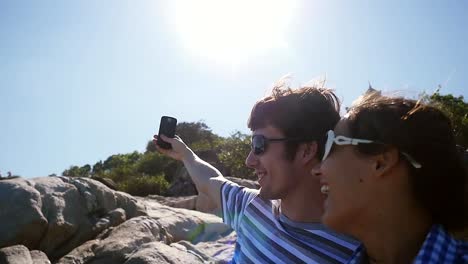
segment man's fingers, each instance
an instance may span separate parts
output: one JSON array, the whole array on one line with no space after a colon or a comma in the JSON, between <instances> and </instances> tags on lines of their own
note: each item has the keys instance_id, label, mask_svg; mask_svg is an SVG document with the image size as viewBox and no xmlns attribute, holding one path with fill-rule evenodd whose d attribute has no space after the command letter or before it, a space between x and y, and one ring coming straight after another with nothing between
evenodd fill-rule
<instances>
[{"instance_id":1,"label":"man's fingers","mask_svg":"<svg viewBox=\"0 0 468 264\"><path fill-rule=\"evenodd\" d=\"M165 141L169 143L171 143L175 140L172 138L170 138L162 134L159 136Z\"/></svg>"}]
</instances>

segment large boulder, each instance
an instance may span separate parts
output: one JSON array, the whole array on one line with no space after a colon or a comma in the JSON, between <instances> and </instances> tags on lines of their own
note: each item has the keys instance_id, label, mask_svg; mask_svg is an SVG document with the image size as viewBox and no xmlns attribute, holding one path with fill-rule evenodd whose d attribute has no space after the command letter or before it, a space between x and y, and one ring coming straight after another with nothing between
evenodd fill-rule
<instances>
[{"instance_id":1,"label":"large boulder","mask_svg":"<svg viewBox=\"0 0 468 264\"><path fill-rule=\"evenodd\" d=\"M24 245L30 248L38 248L42 238L48 226L48 219L43 215L42 208L42 201L40 192L34 188L34 183L20 178L5 180L0 181L0 234L0 248L20 244Z\"/></svg>"},{"instance_id":2,"label":"large boulder","mask_svg":"<svg viewBox=\"0 0 468 264\"><path fill-rule=\"evenodd\" d=\"M213 241L221 238L231 232L230 228L227 225L223 224L221 218L212 214L209 214L196 211L179 208L174 208L167 206L165 206L153 200L145 198L137 198L144 201L148 216L157 221L160 226L170 234L173 242L184 240L188 241L192 243L197 243L203 241Z\"/></svg>"},{"instance_id":3,"label":"large boulder","mask_svg":"<svg viewBox=\"0 0 468 264\"><path fill-rule=\"evenodd\" d=\"M122 224L114 228L110 228L98 236L96 239L88 241L75 249L58 261L58 263L124 263L131 254L137 250L143 245L151 242L160 241L168 241L171 237L160 226L156 221L146 216L141 216L129 220Z\"/></svg>"},{"instance_id":4,"label":"large boulder","mask_svg":"<svg viewBox=\"0 0 468 264\"><path fill-rule=\"evenodd\" d=\"M165 201L160 196L140 197L133 197L127 194L111 190L101 183L88 178L46 177L33 179L12 179L0 181L0 263L49 263L49 259L58 263L120 263L124 264L153 263L194 263L223 262L232 258L236 235L228 226L224 225L218 216L197 211L172 207L168 205L197 209L197 204L200 200L200 196L169 198Z\"/></svg>"},{"instance_id":5,"label":"large boulder","mask_svg":"<svg viewBox=\"0 0 468 264\"><path fill-rule=\"evenodd\" d=\"M218 245L217 240L223 240L224 236L232 237L232 231L225 225L221 223L221 219L216 216L195 211L165 206L151 199L140 198L148 210L148 216L142 216L131 219L116 227L110 228L101 234L95 239L87 242L60 259L57 263L63 264L74 263L85 263L89 264L100 263L135 263L205 263L211 261L217 261L216 257L222 257L231 258L233 253L233 244L222 242ZM224 253L216 256L209 255L216 252L212 251L204 253L207 244ZM196 247L200 244L201 248Z\"/></svg>"},{"instance_id":6,"label":"large boulder","mask_svg":"<svg viewBox=\"0 0 468 264\"><path fill-rule=\"evenodd\" d=\"M46 177L26 180L22 178L0 181L0 223L0 248L18 244L22 244L31 249L38 249L46 253L52 260L60 257L86 241L93 238L105 229L119 224L129 218L146 214L144 206L131 196L125 193L113 191L101 183L87 178Z\"/></svg>"},{"instance_id":7,"label":"large boulder","mask_svg":"<svg viewBox=\"0 0 468 264\"><path fill-rule=\"evenodd\" d=\"M184 166L177 169L177 170L166 193L167 193L168 196L188 196L197 195L198 193L194 184L190 176Z\"/></svg>"},{"instance_id":8,"label":"large boulder","mask_svg":"<svg viewBox=\"0 0 468 264\"><path fill-rule=\"evenodd\" d=\"M196 206L197 196L195 195L189 196L169 197L157 195L149 195L145 197L142 199L150 200L154 200L163 205L164 205L176 208L182 208L192 210L197 210Z\"/></svg>"},{"instance_id":9,"label":"large boulder","mask_svg":"<svg viewBox=\"0 0 468 264\"><path fill-rule=\"evenodd\" d=\"M47 257L46 254L40 251L36 250L31 251L26 247L22 245L16 245L0 249L0 263L17 264L49 264L51 263Z\"/></svg>"}]
</instances>

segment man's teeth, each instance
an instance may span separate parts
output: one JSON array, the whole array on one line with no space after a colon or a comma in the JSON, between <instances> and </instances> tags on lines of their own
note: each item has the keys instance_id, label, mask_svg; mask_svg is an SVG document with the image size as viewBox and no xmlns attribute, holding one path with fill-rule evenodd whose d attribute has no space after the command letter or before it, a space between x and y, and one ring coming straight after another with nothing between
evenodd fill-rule
<instances>
[{"instance_id":1,"label":"man's teeth","mask_svg":"<svg viewBox=\"0 0 468 264\"><path fill-rule=\"evenodd\" d=\"M262 173L264 172L260 173L257 173L258 178L260 179L265 176L266 173Z\"/></svg>"},{"instance_id":2,"label":"man's teeth","mask_svg":"<svg viewBox=\"0 0 468 264\"><path fill-rule=\"evenodd\" d=\"M328 194L329 192L329 186L327 185L323 185L321 188L321 192L324 194Z\"/></svg>"}]
</instances>

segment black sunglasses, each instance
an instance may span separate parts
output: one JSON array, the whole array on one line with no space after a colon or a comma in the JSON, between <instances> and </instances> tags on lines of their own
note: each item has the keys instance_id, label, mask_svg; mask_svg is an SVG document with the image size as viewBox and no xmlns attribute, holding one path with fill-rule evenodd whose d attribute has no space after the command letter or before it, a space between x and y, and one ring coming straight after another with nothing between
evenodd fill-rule
<instances>
[{"instance_id":1,"label":"black sunglasses","mask_svg":"<svg viewBox=\"0 0 468 264\"><path fill-rule=\"evenodd\" d=\"M261 135L253 135L251 139L251 148L252 150L255 155L259 155L263 154L266 150L269 142L282 142L287 141L302 140L298 138L266 138L265 136Z\"/></svg>"}]
</instances>

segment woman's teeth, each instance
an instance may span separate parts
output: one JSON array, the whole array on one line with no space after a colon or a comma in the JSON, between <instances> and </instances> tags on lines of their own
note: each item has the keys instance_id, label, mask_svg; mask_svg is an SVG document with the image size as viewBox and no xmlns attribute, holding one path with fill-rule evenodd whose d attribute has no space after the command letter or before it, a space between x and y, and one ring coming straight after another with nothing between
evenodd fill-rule
<instances>
[{"instance_id":1,"label":"woman's teeth","mask_svg":"<svg viewBox=\"0 0 468 264\"><path fill-rule=\"evenodd\" d=\"M324 194L328 194L329 192L329 186L327 185L323 185L321 188L321 192Z\"/></svg>"}]
</instances>

